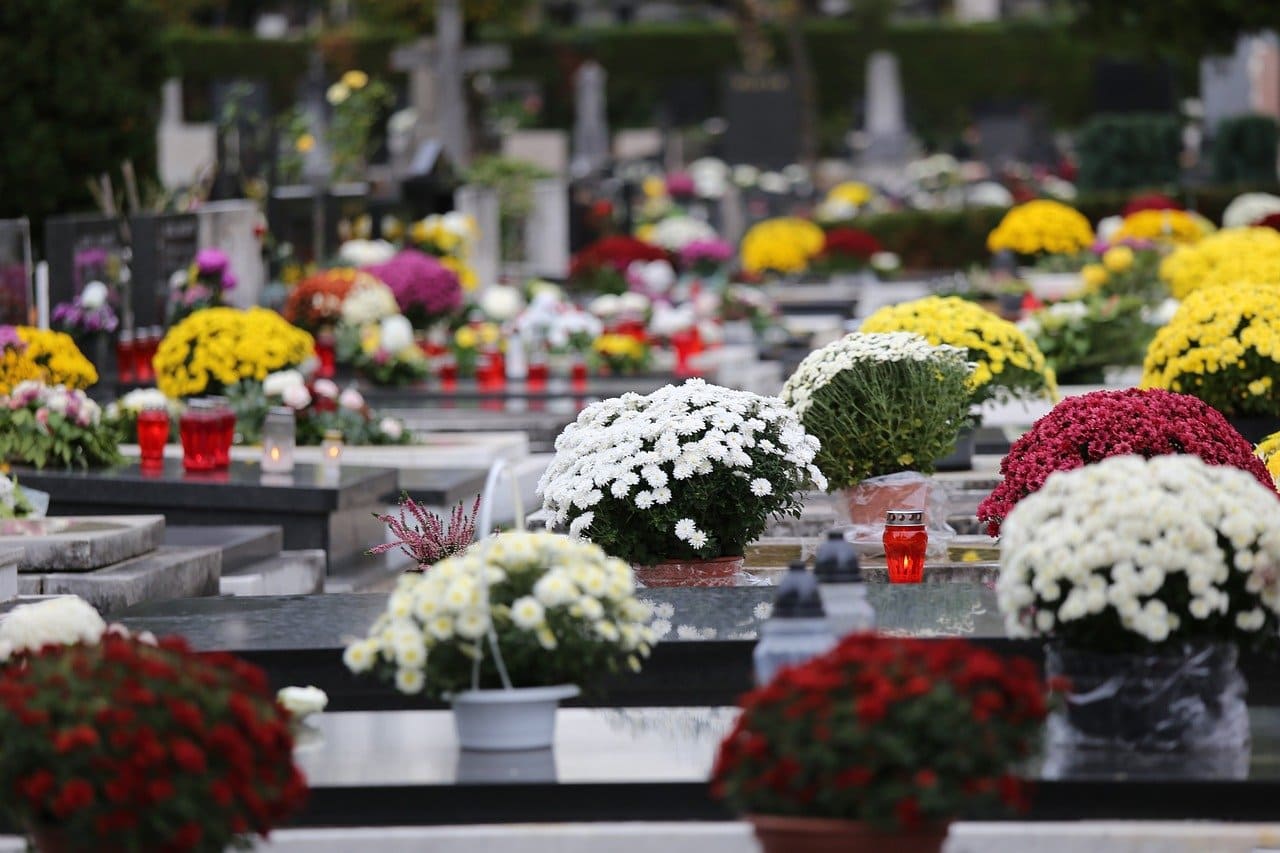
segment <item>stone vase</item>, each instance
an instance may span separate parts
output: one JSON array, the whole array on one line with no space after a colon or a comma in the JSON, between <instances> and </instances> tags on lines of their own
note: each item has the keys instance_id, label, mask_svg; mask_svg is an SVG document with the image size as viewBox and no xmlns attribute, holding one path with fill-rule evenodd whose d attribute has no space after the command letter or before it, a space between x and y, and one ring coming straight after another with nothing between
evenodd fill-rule
<instances>
[{"instance_id":1,"label":"stone vase","mask_svg":"<svg viewBox=\"0 0 1280 853\"><path fill-rule=\"evenodd\" d=\"M865 822L819 818L766 815L747 815L764 853L940 853L949 829L946 824L931 824L913 830L887 831L877 829Z\"/></svg>"},{"instance_id":2,"label":"stone vase","mask_svg":"<svg viewBox=\"0 0 1280 853\"><path fill-rule=\"evenodd\" d=\"M728 556L709 559L687 559L671 560L648 566L633 565L635 579L646 587L727 587L735 585L736 575L741 571L744 561L743 556Z\"/></svg>"}]
</instances>

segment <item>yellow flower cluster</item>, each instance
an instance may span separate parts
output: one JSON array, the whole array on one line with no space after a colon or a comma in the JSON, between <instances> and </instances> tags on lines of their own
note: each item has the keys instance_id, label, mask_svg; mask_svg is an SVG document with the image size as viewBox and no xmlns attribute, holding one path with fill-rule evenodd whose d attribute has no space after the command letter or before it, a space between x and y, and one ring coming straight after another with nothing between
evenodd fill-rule
<instances>
[{"instance_id":1,"label":"yellow flower cluster","mask_svg":"<svg viewBox=\"0 0 1280 853\"><path fill-rule=\"evenodd\" d=\"M770 271L780 273L798 273L806 270L812 258L822 251L826 237L821 228L809 221L794 217L781 217L762 221L751 227L744 236L740 247L742 267L748 273L759 273Z\"/></svg>"},{"instance_id":2,"label":"yellow flower cluster","mask_svg":"<svg viewBox=\"0 0 1280 853\"><path fill-rule=\"evenodd\" d=\"M1193 394L1228 415L1280 414L1280 402L1276 395L1280 380L1280 284L1241 284L1231 287L1211 287L1193 291L1181 305L1169 324L1159 330L1148 348L1141 386Z\"/></svg>"},{"instance_id":3,"label":"yellow flower cluster","mask_svg":"<svg viewBox=\"0 0 1280 853\"><path fill-rule=\"evenodd\" d=\"M868 202L873 198L874 192L868 185L855 181L847 181L836 185L827 193L827 200L860 207Z\"/></svg>"},{"instance_id":4,"label":"yellow flower cluster","mask_svg":"<svg viewBox=\"0 0 1280 853\"><path fill-rule=\"evenodd\" d=\"M454 339L457 346L463 349L474 349L480 345L491 346L498 344L501 339L501 331L498 325L490 322L479 322L460 327L455 333Z\"/></svg>"},{"instance_id":5,"label":"yellow flower cluster","mask_svg":"<svg viewBox=\"0 0 1280 853\"><path fill-rule=\"evenodd\" d=\"M869 316L860 329L863 333L904 331L919 334L935 346L946 344L966 350L968 360L976 364L969 381L977 401L997 396L1001 390L1012 396L1045 396L1051 400L1056 398L1056 383L1042 353L1033 341L1018 327L971 301L956 297L929 296L925 298L884 307Z\"/></svg>"},{"instance_id":6,"label":"yellow flower cluster","mask_svg":"<svg viewBox=\"0 0 1280 853\"><path fill-rule=\"evenodd\" d=\"M1160 277L1167 282L1173 298L1184 299L1193 292L1206 287L1244 283L1280 282L1280 232L1263 227L1225 229L1210 235L1192 245L1177 247L1160 265Z\"/></svg>"},{"instance_id":7,"label":"yellow flower cluster","mask_svg":"<svg viewBox=\"0 0 1280 853\"><path fill-rule=\"evenodd\" d=\"M633 335L609 333L598 336L593 343L593 350L601 355L638 361L642 360L648 351L644 343Z\"/></svg>"},{"instance_id":8,"label":"yellow flower cluster","mask_svg":"<svg viewBox=\"0 0 1280 853\"><path fill-rule=\"evenodd\" d=\"M1008 211L994 230L988 235L987 246L990 252L1011 251L1019 255L1054 254L1069 254L1084 250L1092 244L1094 237L1093 229L1085 216L1067 205L1051 200L1035 200L1017 206Z\"/></svg>"},{"instance_id":9,"label":"yellow flower cluster","mask_svg":"<svg viewBox=\"0 0 1280 853\"><path fill-rule=\"evenodd\" d=\"M1134 265L1135 255L1131 248L1121 245L1110 248L1102 255L1100 263L1088 263L1080 270L1085 294L1095 294L1101 292L1113 274L1122 274L1128 272Z\"/></svg>"},{"instance_id":10,"label":"yellow flower cluster","mask_svg":"<svg viewBox=\"0 0 1280 853\"><path fill-rule=\"evenodd\" d=\"M7 354L5 360L5 370L0 382L6 386L5 391L24 379L39 379L49 385L64 385L72 389L87 389L98 381L98 374L93 364L81 353L72 337L66 333L26 326L17 326L16 334L26 345L26 349L18 359L29 363L31 367L14 364L14 374L9 373L10 362ZM32 376L31 366L36 371Z\"/></svg>"},{"instance_id":11,"label":"yellow flower cluster","mask_svg":"<svg viewBox=\"0 0 1280 853\"><path fill-rule=\"evenodd\" d=\"M224 306L197 311L170 329L160 344L153 362L159 389L169 398L182 398L222 388L242 379L264 379L269 373L297 366L314 355L314 340L310 334L290 324L274 311L255 307L246 311Z\"/></svg>"},{"instance_id":12,"label":"yellow flower cluster","mask_svg":"<svg viewBox=\"0 0 1280 853\"><path fill-rule=\"evenodd\" d=\"M456 212L451 212L443 215L433 214L412 223L408 232L409 239L415 246L438 257L442 264L456 273L463 288L468 291L474 290L478 282L475 271L468 262L472 246L478 235L477 225L472 217Z\"/></svg>"},{"instance_id":13,"label":"yellow flower cluster","mask_svg":"<svg viewBox=\"0 0 1280 853\"><path fill-rule=\"evenodd\" d=\"M1280 433L1276 433L1269 436L1256 446L1255 453L1264 463L1275 482L1280 486Z\"/></svg>"},{"instance_id":14,"label":"yellow flower cluster","mask_svg":"<svg viewBox=\"0 0 1280 853\"><path fill-rule=\"evenodd\" d=\"M1179 210L1141 210L1128 215L1110 239L1115 242L1132 239L1182 244L1195 243L1208 234L1211 229L1205 221L1195 215Z\"/></svg>"}]
</instances>

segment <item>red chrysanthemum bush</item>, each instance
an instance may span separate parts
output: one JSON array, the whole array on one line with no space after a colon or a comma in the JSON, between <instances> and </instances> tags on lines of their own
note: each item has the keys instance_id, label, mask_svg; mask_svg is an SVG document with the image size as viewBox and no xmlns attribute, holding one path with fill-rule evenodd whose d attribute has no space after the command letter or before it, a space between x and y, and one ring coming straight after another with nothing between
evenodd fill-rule
<instances>
[{"instance_id":1,"label":"red chrysanthemum bush","mask_svg":"<svg viewBox=\"0 0 1280 853\"><path fill-rule=\"evenodd\" d=\"M98 644L46 645L38 651L14 656L0 670L0 783L5 811L12 822L38 834L52 831L69 851L221 851L244 842L252 832L265 836L271 827L300 808L306 797L306 782L294 763L287 714L267 691L266 678L260 669L224 654L196 655L181 638L166 638L154 646L120 634L107 633Z\"/></svg>"},{"instance_id":2,"label":"red chrysanthemum bush","mask_svg":"<svg viewBox=\"0 0 1280 853\"><path fill-rule=\"evenodd\" d=\"M1013 444L1001 464L1002 483L978 506L978 516L992 536L999 535L1001 522L1021 499L1039 490L1051 473L1079 468L1113 456L1136 455L1148 458L1171 454L1192 454L1213 465L1226 465L1246 470L1274 492L1274 487L1264 464L1254 455L1252 445L1215 409L1193 396L1158 389L1101 391L1064 399Z\"/></svg>"},{"instance_id":3,"label":"red chrysanthemum bush","mask_svg":"<svg viewBox=\"0 0 1280 853\"><path fill-rule=\"evenodd\" d=\"M567 285L574 291L593 294L604 293L620 294L627 291L626 270L633 262L641 261L645 262L668 259L668 255L665 250L650 243L627 236L616 235L603 238L594 242L575 253L571 259Z\"/></svg>"},{"instance_id":4,"label":"red chrysanthemum bush","mask_svg":"<svg viewBox=\"0 0 1280 853\"><path fill-rule=\"evenodd\" d=\"M1135 196L1129 200L1123 209L1122 216L1127 217L1135 213L1148 210L1184 210L1183 206L1174 200L1161 193L1151 193Z\"/></svg>"},{"instance_id":5,"label":"red chrysanthemum bush","mask_svg":"<svg viewBox=\"0 0 1280 853\"><path fill-rule=\"evenodd\" d=\"M878 239L870 233L859 229L844 227L837 227L825 232L822 250L812 263L815 268L828 271L841 271L862 269L868 265L872 256L883 249Z\"/></svg>"},{"instance_id":6,"label":"red chrysanthemum bush","mask_svg":"<svg viewBox=\"0 0 1280 853\"><path fill-rule=\"evenodd\" d=\"M882 829L909 829L966 815L1025 808L1027 795L1023 781L1010 772L1013 765L1034 752L1047 711L1046 689L1030 660L1004 658L961 640L915 640L856 633L845 638L835 649L802 665L782 670L771 683L746 695L738 723L722 743L712 775L712 793L741 813L817 817L869 822Z\"/></svg>"}]
</instances>

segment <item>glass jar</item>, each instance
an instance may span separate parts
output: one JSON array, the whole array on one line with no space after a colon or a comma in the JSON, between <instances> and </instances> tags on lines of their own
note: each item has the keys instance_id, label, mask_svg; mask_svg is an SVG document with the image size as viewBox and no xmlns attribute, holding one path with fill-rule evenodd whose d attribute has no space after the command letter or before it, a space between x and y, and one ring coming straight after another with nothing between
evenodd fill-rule
<instances>
[{"instance_id":1,"label":"glass jar","mask_svg":"<svg viewBox=\"0 0 1280 853\"><path fill-rule=\"evenodd\" d=\"M263 451L261 463L262 471L266 473L288 473L293 470L296 438L296 425L294 412L291 407L271 407L265 420L262 433Z\"/></svg>"},{"instance_id":2,"label":"glass jar","mask_svg":"<svg viewBox=\"0 0 1280 853\"><path fill-rule=\"evenodd\" d=\"M923 579L924 563L928 537L924 522L923 510L903 509L887 510L883 542L888 568L888 575L891 583L920 583Z\"/></svg>"},{"instance_id":3,"label":"glass jar","mask_svg":"<svg viewBox=\"0 0 1280 853\"><path fill-rule=\"evenodd\" d=\"M135 343L134 332L130 329L122 329L119 333L116 343L116 365L119 382L126 384L133 383L136 377L135 366Z\"/></svg>"},{"instance_id":4,"label":"glass jar","mask_svg":"<svg viewBox=\"0 0 1280 853\"><path fill-rule=\"evenodd\" d=\"M230 461L229 452L234 440L236 418L228 399L224 397L207 397L211 407L211 440L215 468L219 470L228 469Z\"/></svg>"},{"instance_id":5,"label":"glass jar","mask_svg":"<svg viewBox=\"0 0 1280 853\"><path fill-rule=\"evenodd\" d=\"M136 426L137 438L140 451L141 466L145 468L157 468L163 466L165 449L170 431L170 420L168 411L165 407L146 408L138 413Z\"/></svg>"},{"instance_id":6,"label":"glass jar","mask_svg":"<svg viewBox=\"0 0 1280 853\"><path fill-rule=\"evenodd\" d=\"M344 437L341 430L325 430L321 445L321 452L322 462L326 467L340 467L344 443Z\"/></svg>"},{"instance_id":7,"label":"glass jar","mask_svg":"<svg viewBox=\"0 0 1280 853\"><path fill-rule=\"evenodd\" d=\"M179 430L183 453L183 467L187 472L201 472L213 470L215 464L213 434L215 425L214 416L210 403L203 399L196 399L188 402L187 408L179 418Z\"/></svg>"}]
</instances>

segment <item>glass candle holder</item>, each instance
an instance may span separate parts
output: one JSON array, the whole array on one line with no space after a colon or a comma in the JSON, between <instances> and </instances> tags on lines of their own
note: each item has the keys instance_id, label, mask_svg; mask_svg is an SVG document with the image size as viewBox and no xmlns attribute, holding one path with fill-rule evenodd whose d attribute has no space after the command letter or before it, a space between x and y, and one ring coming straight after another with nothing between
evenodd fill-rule
<instances>
[{"instance_id":1,"label":"glass candle holder","mask_svg":"<svg viewBox=\"0 0 1280 853\"><path fill-rule=\"evenodd\" d=\"M201 472L214 470L214 458L211 431L213 425L212 408L208 402L201 399L189 401L187 408L179 418L179 430L183 453L183 467L187 472Z\"/></svg>"},{"instance_id":2,"label":"glass candle holder","mask_svg":"<svg viewBox=\"0 0 1280 853\"><path fill-rule=\"evenodd\" d=\"M922 583L926 549L928 538L924 523L923 510L895 509L887 511L885 528L882 540L886 555L890 583Z\"/></svg>"},{"instance_id":3,"label":"glass candle holder","mask_svg":"<svg viewBox=\"0 0 1280 853\"><path fill-rule=\"evenodd\" d=\"M221 470L229 468L230 459L229 452L234 439L236 419L228 399L224 397L207 397L211 409L210 440L215 469Z\"/></svg>"},{"instance_id":4,"label":"glass candle holder","mask_svg":"<svg viewBox=\"0 0 1280 853\"><path fill-rule=\"evenodd\" d=\"M269 411L264 423L262 434L263 452L261 463L262 471L266 473L288 473L293 470L296 439L296 424L293 410L288 407L273 407Z\"/></svg>"},{"instance_id":5,"label":"glass candle holder","mask_svg":"<svg viewBox=\"0 0 1280 853\"><path fill-rule=\"evenodd\" d=\"M139 412L136 425L137 437L140 450L140 459L142 467L153 468L163 466L164 450L168 440L170 429L170 420L168 411L164 408L148 408Z\"/></svg>"},{"instance_id":6,"label":"glass candle holder","mask_svg":"<svg viewBox=\"0 0 1280 853\"><path fill-rule=\"evenodd\" d=\"M135 363L135 339L133 330L122 329L119 333L116 343L116 365L118 377L121 383L134 383L136 376Z\"/></svg>"},{"instance_id":7,"label":"glass candle holder","mask_svg":"<svg viewBox=\"0 0 1280 853\"><path fill-rule=\"evenodd\" d=\"M315 350L319 363L315 377L331 379L336 373L336 349L335 336L331 333L321 333L315 336Z\"/></svg>"},{"instance_id":8,"label":"glass candle holder","mask_svg":"<svg viewBox=\"0 0 1280 853\"><path fill-rule=\"evenodd\" d=\"M330 468L337 468L341 465L344 442L343 433L339 430L327 430L324 434L321 445L321 452L322 464Z\"/></svg>"}]
</instances>

